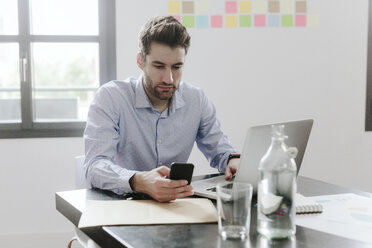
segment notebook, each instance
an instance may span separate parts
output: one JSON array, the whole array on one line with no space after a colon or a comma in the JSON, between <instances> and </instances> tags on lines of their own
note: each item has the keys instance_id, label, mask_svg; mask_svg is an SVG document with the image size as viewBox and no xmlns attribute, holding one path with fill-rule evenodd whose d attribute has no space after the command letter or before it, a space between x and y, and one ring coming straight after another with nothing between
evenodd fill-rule
<instances>
[{"instance_id":1,"label":"notebook","mask_svg":"<svg viewBox=\"0 0 372 248\"><path fill-rule=\"evenodd\" d=\"M258 166L261 159L268 149L271 142L271 125L285 125L284 132L289 138L284 142L290 147L295 147L299 150L297 156L295 159L297 167L297 174L299 172L312 127L313 123L313 119L305 119L303 120L299 120L267 124L250 127L247 132L241 157L239 167L235 175L234 181L239 182L251 183L255 194L257 191L257 186L259 181ZM215 187L216 187L217 183L226 182L224 179L224 175L221 176L194 181L191 184L194 189L195 195L201 196L213 199L217 199Z\"/></svg>"},{"instance_id":2,"label":"notebook","mask_svg":"<svg viewBox=\"0 0 372 248\"><path fill-rule=\"evenodd\" d=\"M296 209L296 214L306 214L317 213L321 213L323 212L323 208L322 204L314 202L314 201L306 197L299 193L298 194L297 192L295 201Z\"/></svg>"}]
</instances>

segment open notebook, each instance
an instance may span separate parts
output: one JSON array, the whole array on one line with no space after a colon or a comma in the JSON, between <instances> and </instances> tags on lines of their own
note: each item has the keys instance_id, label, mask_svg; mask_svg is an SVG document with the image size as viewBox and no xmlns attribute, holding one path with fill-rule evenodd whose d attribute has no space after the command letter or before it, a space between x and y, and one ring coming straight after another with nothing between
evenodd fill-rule
<instances>
[{"instance_id":1,"label":"open notebook","mask_svg":"<svg viewBox=\"0 0 372 248\"><path fill-rule=\"evenodd\" d=\"M310 199L302 195L303 194L296 193L295 206L296 204L296 214L304 214L321 213L323 212L323 208L322 204L317 203Z\"/></svg>"},{"instance_id":2,"label":"open notebook","mask_svg":"<svg viewBox=\"0 0 372 248\"><path fill-rule=\"evenodd\" d=\"M295 196L296 214L306 214L321 213L322 211L322 205L318 204L302 195L298 193L297 192ZM265 214L267 215L275 212L282 208L282 204L283 198L282 196L278 196L271 193L267 193L269 194L262 195L260 202L261 211Z\"/></svg>"}]
</instances>

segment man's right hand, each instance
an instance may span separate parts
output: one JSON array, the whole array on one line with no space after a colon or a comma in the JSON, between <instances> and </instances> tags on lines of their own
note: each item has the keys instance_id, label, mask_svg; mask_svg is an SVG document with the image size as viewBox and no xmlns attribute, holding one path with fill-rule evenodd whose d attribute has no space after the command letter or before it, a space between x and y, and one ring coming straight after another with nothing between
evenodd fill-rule
<instances>
[{"instance_id":1,"label":"man's right hand","mask_svg":"<svg viewBox=\"0 0 372 248\"><path fill-rule=\"evenodd\" d=\"M150 171L138 172L130 179L130 183L133 190L137 192L145 193L149 195L156 200L160 202L167 202L183 197L190 196L194 194L192 186L188 184L187 180L172 180L164 178L169 176L170 171L169 167L161 166Z\"/></svg>"}]
</instances>

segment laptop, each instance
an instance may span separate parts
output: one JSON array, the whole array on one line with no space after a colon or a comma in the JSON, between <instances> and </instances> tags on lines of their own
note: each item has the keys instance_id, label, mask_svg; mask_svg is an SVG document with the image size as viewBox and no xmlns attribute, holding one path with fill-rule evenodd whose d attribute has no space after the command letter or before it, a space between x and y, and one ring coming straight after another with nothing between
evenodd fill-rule
<instances>
[{"instance_id":1,"label":"laptop","mask_svg":"<svg viewBox=\"0 0 372 248\"><path fill-rule=\"evenodd\" d=\"M258 167L261 159L271 145L271 125L284 125L284 134L289 137L284 141L288 147L295 147L298 149L298 153L295 159L297 170L297 175L298 175L306 148L313 124L313 119L305 119L303 120L299 120L276 123L269 124L250 127L247 132L240 160L239 166L234 178L234 182L242 182L249 183L252 185L255 195L257 192L257 187L259 180L259 176ZM224 179L225 175L194 181L190 184L193 186L195 195L201 196L213 199L217 199L216 188L217 183L224 182L229 183Z\"/></svg>"}]
</instances>

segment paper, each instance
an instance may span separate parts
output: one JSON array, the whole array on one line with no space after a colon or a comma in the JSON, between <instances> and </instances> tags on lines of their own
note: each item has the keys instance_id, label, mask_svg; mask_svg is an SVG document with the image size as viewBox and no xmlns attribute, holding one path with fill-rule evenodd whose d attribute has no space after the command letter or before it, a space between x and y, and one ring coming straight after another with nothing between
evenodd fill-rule
<instances>
[{"instance_id":1,"label":"paper","mask_svg":"<svg viewBox=\"0 0 372 248\"><path fill-rule=\"evenodd\" d=\"M311 197L307 197L312 200L323 205L323 213L318 215L306 215L296 216L296 224L302 226L313 229L348 238L365 242L372 243L372 198L362 196L354 194L337 194L335 195L330 195Z\"/></svg>"},{"instance_id":2,"label":"paper","mask_svg":"<svg viewBox=\"0 0 372 248\"><path fill-rule=\"evenodd\" d=\"M237 26L238 20L236 15L233 15L229 16L225 16L225 26L228 28L236 28Z\"/></svg>"},{"instance_id":3,"label":"paper","mask_svg":"<svg viewBox=\"0 0 372 248\"><path fill-rule=\"evenodd\" d=\"M266 18L265 14L257 14L259 15L254 15L254 23L255 27L265 27L266 25Z\"/></svg>"},{"instance_id":4,"label":"paper","mask_svg":"<svg viewBox=\"0 0 372 248\"><path fill-rule=\"evenodd\" d=\"M211 18L211 27L216 28L221 28L223 25L223 16L221 15L212 15Z\"/></svg>"},{"instance_id":5,"label":"paper","mask_svg":"<svg viewBox=\"0 0 372 248\"><path fill-rule=\"evenodd\" d=\"M172 14L179 13L181 12L181 6L180 1L169 1L168 4L168 12Z\"/></svg>"},{"instance_id":6,"label":"paper","mask_svg":"<svg viewBox=\"0 0 372 248\"><path fill-rule=\"evenodd\" d=\"M299 15L301 14L295 16L295 26L298 27L305 27L306 25L306 19L307 21L306 15Z\"/></svg>"},{"instance_id":7,"label":"paper","mask_svg":"<svg viewBox=\"0 0 372 248\"><path fill-rule=\"evenodd\" d=\"M193 223L209 223L217 221L217 213L213 204L209 199L199 198L189 198L187 199L178 199L172 202L166 203L161 203L151 200L130 200L108 201L97 201L89 200L86 202L86 206L79 223L79 228L94 226L113 225L136 225L159 224Z\"/></svg>"},{"instance_id":8,"label":"paper","mask_svg":"<svg viewBox=\"0 0 372 248\"><path fill-rule=\"evenodd\" d=\"M235 1L226 1L225 4L225 12L228 14L233 14L237 13L237 2Z\"/></svg>"}]
</instances>

